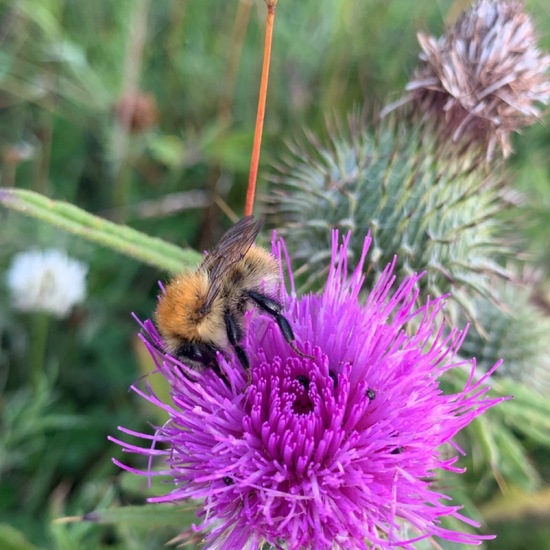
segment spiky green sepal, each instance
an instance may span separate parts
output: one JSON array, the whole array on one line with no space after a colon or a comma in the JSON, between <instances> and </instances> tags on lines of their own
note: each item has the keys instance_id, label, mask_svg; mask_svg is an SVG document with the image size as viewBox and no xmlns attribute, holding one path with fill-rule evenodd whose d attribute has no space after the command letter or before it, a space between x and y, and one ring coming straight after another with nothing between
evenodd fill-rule
<instances>
[{"instance_id":1,"label":"spiky green sepal","mask_svg":"<svg viewBox=\"0 0 550 550\"><path fill-rule=\"evenodd\" d=\"M548 424L550 417L550 404L548 398L505 375L492 379L492 396L513 396L513 398L488 412L488 414L472 423L458 436L457 443L465 452L465 457L461 459L461 465L467 469L462 480L471 491L470 495L477 503L486 501L506 487L510 489L515 487L530 491L534 490L540 482L540 476L530 451L534 448L550 448L550 434L548 430ZM457 370L445 377L442 386L445 393L453 393L471 375L468 368L463 371Z\"/></svg>"},{"instance_id":2,"label":"spiky green sepal","mask_svg":"<svg viewBox=\"0 0 550 550\"><path fill-rule=\"evenodd\" d=\"M501 357L505 360L492 375L493 395L512 395L513 399L492 410L465 429L460 444L467 452L466 463L467 467L466 480L470 487L475 487L475 497L478 501L487 499L499 492L496 483L505 484L508 488L517 487L530 491L534 490L540 482L540 477L530 455L530 450L539 447L550 448L550 404L547 398L550 387L550 357L547 341L550 330L550 319L531 302L532 295L528 287L507 281L495 280L491 282L499 303L477 296L472 301L476 311L477 326L471 326L461 347L461 354L465 357L475 357L478 369L488 371ZM457 370L445 377L448 392L455 391L469 374L466 369L463 373ZM464 324L465 319L461 318L458 323Z\"/></svg>"},{"instance_id":3,"label":"spiky green sepal","mask_svg":"<svg viewBox=\"0 0 550 550\"><path fill-rule=\"evenodd\" d=\"M268 222L284 237L293 258L306 275L304 286L313 286L325 267L331 252L330 229L336 228L353 231L350 262L358 259L364 235L370 232L373 240L367 273L371 284L396 254L398 259L397 275L402 278L414 272L427 272L422 281L423 296L437 296L450 292L471 316L473 312L472 295L492 296L488 275L506 275L496 260L507 249L496 237L500 232L497 214L504 206L498 182L488 177L484 163L464 154L453 154L450 149L435 144L425 126L410 127L405 119L387 117L373 133L364 124L350 123L350 131L334 133L324 145L311 135L308 143L293 148L272 179L273 184L266 200Z\"/></svg>"},{"instance_id":4,"label":"spiky green sepal","mask_svg":"<svg viewBox=\"0 0 550 550\"><path fill-rule=\"evenodd\" d=\"M550 332L550 318L531 302L531 290L525 286L502 281L493 281L494 290L500 300L498 304L478 296L472 299L476 312L477 325L471 328L462 347L462 352L467 356L476 357L479 366L487 370L500 358L505 358L505 363L496 371L495 376L506 376L543 395L547 395L550 390L550 351L548 347L548 336Z\"/></svg>"}]
</instances>

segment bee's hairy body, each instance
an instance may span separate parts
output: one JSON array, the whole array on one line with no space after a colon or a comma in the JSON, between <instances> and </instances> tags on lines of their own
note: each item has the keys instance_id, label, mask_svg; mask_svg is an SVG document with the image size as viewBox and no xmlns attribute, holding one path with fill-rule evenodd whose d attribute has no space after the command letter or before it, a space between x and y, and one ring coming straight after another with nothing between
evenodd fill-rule
<instances>
[{"instance_id":1,"label":"bee's hairy body","mask_svg":"<svg viewBox=\"0 0 550 550\"><path fill-rule=\"evenodd\" d=\"M263 248L252 245L241 259L227 269L216 283L218 287L218 293L209 305L205 305L213 282L209 270L201 265L197 271L185 272L175 278L168 284L156 310L156 319L159 330L165 342L165 351L176 356L183 355L186 344L206 345L217 351L227 348L230 343L227 324L229 317L234 324L237 336L241 336L243 331L244 313L252 304L250 293L269 296L280 282L279 267L274 257Z\"/></svg>"},{"instance_id":2,"label":"bee's hairy body","mask_svg":"<svg viewBox=\"0 0 550 550\"><path fill-rule=\"evenodd\" d=\"M282 313L282 306L274 296L277 287L282 281L278 262L268 251L253 244L262 226L262 221L255 221L251 215L238 222L224 234L218 243L207 256L196 271L187 271L176 277L166 286L165 291L160 297L155 314L156 324L164 342L164 352L179 359L190 367L199 370L209 366L221 375L216 353L223 353L231 346L244 369L249 368L249 362L245 349L240 345L244 335L244 314L249 307L255 306L275 320L283 336L293 350L300 355L305 355L296 348L291 325Z\"/></svg>"}]
</instances>

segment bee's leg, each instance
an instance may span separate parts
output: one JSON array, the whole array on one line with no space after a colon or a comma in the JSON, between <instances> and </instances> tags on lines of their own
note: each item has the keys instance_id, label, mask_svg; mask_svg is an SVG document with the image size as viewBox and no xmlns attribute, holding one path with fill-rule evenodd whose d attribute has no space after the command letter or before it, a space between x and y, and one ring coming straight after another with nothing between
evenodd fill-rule
<instances>
[{"instance_id":1,"label":"bee's leg","mask_svg":"<svg viewBox=\"0 0 550 550\"><path fill-rule=\"evenodd\" d=\"M245 351L239 344L233 346L233 347L240 362L244 369L247 370L249 369L249 361Z\"/></svg>"},{"instance_id":2,"label":"bee's leg","mask_svg":"<svg viewBox=\"0 0 550 550\"><path fill-rule=\"evenodd\" d=\"M228 339L234 350L242 366L247 370L249 369L249 361L245 351L240 344L243 334L242 329L235 319L234 315L228 310L226 310L224 316L225 323Z\"/></svg>"},{"instance_id":3,"label":"bee's leg","mask_svg":"<svg viewBox=\"0 0 550 550\"><path fill-rule=\"evenodd\" d=\"M275 300L257 292L253 291L248 291L249 296L261 310L273 317L277 323L283 336L289 345L296 353L302 357L314 358L312 356L305 354L296 347L294 334L291 325L284 315L282 315L282 305Z\"/></svg>"}]
</instances>

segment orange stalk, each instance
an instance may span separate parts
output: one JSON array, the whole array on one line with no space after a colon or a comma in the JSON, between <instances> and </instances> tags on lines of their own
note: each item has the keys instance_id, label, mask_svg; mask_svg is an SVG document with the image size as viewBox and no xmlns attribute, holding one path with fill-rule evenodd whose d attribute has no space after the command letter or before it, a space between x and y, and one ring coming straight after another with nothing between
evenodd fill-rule
<instances>
[{"instance_id":1,"label":"orange stalk","mask_svg":"<svg viewBox=\"0 0 550 550\"><path fill-rule=\"evenodd\" d=\"M259 97L254 138L251 160L248 185L245 206L245 216L251 215L253 210L256 185L258 170L261 144L267 92L270 60L275 11L277 0L265 0L267 5L268 10L266 22L266 31L264 47L264 54Z\"/></svg>"}]
</instances>

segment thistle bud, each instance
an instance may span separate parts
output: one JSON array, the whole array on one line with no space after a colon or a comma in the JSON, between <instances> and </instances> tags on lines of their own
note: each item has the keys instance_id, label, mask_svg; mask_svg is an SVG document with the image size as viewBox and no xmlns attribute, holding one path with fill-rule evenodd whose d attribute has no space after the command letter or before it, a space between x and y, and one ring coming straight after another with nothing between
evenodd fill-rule
<instances>
[{"instance_id":1,"label":"thistle bud","mask_svg":"<svg viewBox=\"0 0 550 550\"><path fill-rule=\"evenodd\" d=\"M397 275L402 278L416 272L428 272L419 282L425 297L452 292L454 298L472 315L471 291L484 295L492 294L488 274L503 274L495 258L507 248L496 236L500 233L496 213L506 206L499 192L499 182L490 180L482 163L473 163L465 156L450 157L449 151L441 152L425 131L389 117L373 132L361 125L353 125L348 135L332 135L326 144L310 135L310 143L296 146L271 178L273 183L265 204L268 222L283 235L292 254L302 265L301 273L306 273L305 286L315 286L332 251L328 237L332 227L362 235L370 232L373 243L367 272L367 281L370 286L397 254ZM351 261L360 259L362 242L353 240L347 250Z\"/></svg>"}]
</instances>

